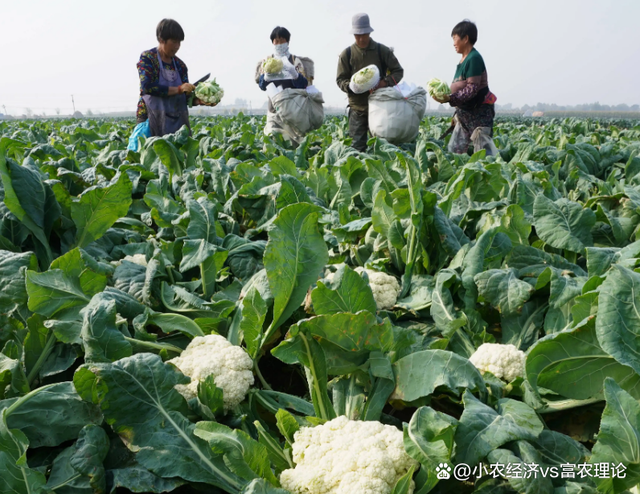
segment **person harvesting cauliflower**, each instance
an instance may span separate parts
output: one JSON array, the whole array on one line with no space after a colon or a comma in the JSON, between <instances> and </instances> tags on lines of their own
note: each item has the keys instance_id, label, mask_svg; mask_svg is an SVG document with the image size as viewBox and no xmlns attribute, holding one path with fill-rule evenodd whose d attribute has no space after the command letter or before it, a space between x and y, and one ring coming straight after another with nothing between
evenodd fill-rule
<instances>
[{"instance_id":1,"label":"person harvesting cauliflower","mask_svg":"<svg viewBox=\"0 0 640 494\"><path fill-rule=\"evenodd\" d=\"M396 278L385 273L359 267L354 270L360 274L364 273L365 271L369 279L369 284L374 296L378 310L387 310L392 308L396 304L398 295L401 290L401 288Z\"/></svg>"},{"instance_id":2,"label":"person harvesting cauliflower","mask_svg":"<svg viewBox=\"0 0 640 494\"><path fill-rule=\"evenodd\" d=\"M254 377L252 372L253 362L250 356L240 347L232 344L225 338L219 335L213 334L194 338L180 356L168 361L175 366L184 374L191 378L191 383L187 385L177 385L176 389L188 400L197 397L198 382L213 374L216 386L222 389L225 412L241 403L244 399L250 386L254 384Z\"/></svg>"},{"instance_id":3,"label":"person harvesting cauliflower","mask_svg":"<svg viewBox=\"0 0 640 494\"><path fill-rule=\"evenodd\" d=\"M483 373L490 372L498 378L510 382L518 377L524 377L525 353L517 349L513 344L505 344L483 343L469 359L474 366Z\"/></svg>"},{"instance_id":4,"label":"person harvesting cauliflower","mask_svg":"<svg viewBox=\"0 0 640 494\"><path fill-rule=\"evenodd\" d=\"M322 425L314 427L303 427L295 433L292 451L295 468L285 470L281 473L280 480L282 487L294 494L386 494L391 493L397 481L413 467L417 467L418 463L405 452L403 444L403 433L394 427L375 421L354 421L341 416ZM413 493L415 487L413 481L409 493Z\"/></svg>"}]
</instances>

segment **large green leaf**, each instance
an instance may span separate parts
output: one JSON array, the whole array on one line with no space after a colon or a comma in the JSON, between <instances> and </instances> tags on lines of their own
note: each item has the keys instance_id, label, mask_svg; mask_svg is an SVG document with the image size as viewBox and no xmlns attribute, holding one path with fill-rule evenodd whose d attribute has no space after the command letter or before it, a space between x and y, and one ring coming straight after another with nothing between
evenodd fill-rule
<instances>
[{"instance_id":1,"label":"large green leaf","mask_svg":"<svg viewBox=\"0 0 640 494\"><path fill-rule=\"evenodd\" d=\"M202 421L197 424L194 433L198 437L206 441L215 453L225 455L226 463L233 472L242 478L249 481L258 478L265 478L275 485L279 484L272 471L266 447L253 439L246 433L240 430L233 430L219 423Z\"/></svg>"},{"instance_id":2,"label":"large green leaf","mask_svg":"<svg viewBox=\"0 0 640 494\"><path fill-rule=\"evenodd\" d=\"M242 302L242 319L240 323L240 329L243 333L245 343L249 354L254 358L260 346L260 341L263 335L264 329L264 323L267 313L268 307L266 303L262 298L259 291L256 287L252 287L247 294Z\"/></svg>"},{"instance_id":3,"label":"large green leaf","mask_svg":"<svg viewBox=\"0 0 640 494\"><path fill-rule=\"evenodd\" d=\"M33 271L27 271L26 276L26 282L27 292L29 296L28 305L30 310L48 317L52 316L61 310L81 305L85 305L90 301L90 297L83 292L80 285L79 279L70 278L61 269L53 269L42 273L38 273Z\"/></svg>"},{"instance_id":4,"label":"large green leaf","mask_svg":"<svg viewBox=\"0 0 640 494\"><path fill-rule=\"evenodd\" d=\"M193 240L201 239L211 244L216 244L218 239L216 234L215 223L217 218L217 214L215 204L205 198L202 197L194 201L189 201L187 204L190 219L187 231L187 236Z\"/></svg>"},{"instance_id":5,"label":"large green leaf","mask_svg":"<svg viewBox=\"0 0 640 494\"><path fill-rule=\"evenodd\" d=\"M465 409L460 419L456 433L455 440L457 448L456 463L465 463L473 466L482 460L492 451L512 441L524 440L535 441L545 427L533 409L524 403L509 399L503 399L498 402L497 411L481 402L472 395L470 391L466 391L463 397Z\"/></svg>"},{"instance_id":6,"label":"large green leaf","mask_svg":"<svg viewBox=\"0 0 640 494\"><path fill-rule=\"evenodd\" d=\"M132 355L132 348L130 344L116 326L116 303L112 300L105 300L98 293L83 311L83 324L81 334L85 352L85 361L90 362L105 362L118 360Z\"/></svg>"},{"instance_id":7,"label":"large green leaf","mask_svg":"<svg viewBox=\"0 0 640 494\"><path fill-rule=\"evenodd\" d=\"M475 282L478 287L479 295L484 298L503 314L511 314L521 309L534 291L534 288L529 284L518 279L514 269L492 269L475 275Z\"/></svg>"},{"instance_id":8,"label":"large green leaf","mask_svg":"<svg viewBox=\"0 0 640 494\"><path fill-rule=\"evenodd\" d=\"M26 459L26 454L29 444L25 435L19 430L10 430L6 423L5 416L7 410L0 412L0 473L0 492L15 494L42 494L46 492L44 487L46 482L44 474L29 468Z\"/></svg>"},{"instance_id":9,"label":"large green leaf","mask_svg":"<svg viewBox=\"0 0 640 494\"><path fill-rule=\"evenodd\" d=\"M430 489L438 483L436 470L440 463L449 463L454 452L454 437L458 422L453 418L441 412L436 411L429 407L420 407L413 415L409 424L403 424L404 442L405 449L412 458L419 461L428 474L427 483Z\"/></svg>"},{"instance_id":10,"label":"large green leaf","mask_svg":"<svg viewBox=\"0 0 640 494\"><path fill-rule=\"evenodd\" d=\"M322 236L318 230L317 220L320 209L316 206L304 202L288 206L281 210L270 231L264 258L264 263L271 289L275 296L273 320L269 330L273 331L287 320L303 301L309 286L317 280L321 270L328 261L328 251Z\"/></svg>"},{"instance_id":11,"label":"large green leaf","mask_svg":"<svg viewBox=\"0 0 640 494\"><path fill-rule=\"evenodd\" d=\"M640 274L615 264L609 272L605 281L600 287L596 328L598 339L602 348L619 362L634 369L636 373L640 373Z\"/></svg>"},{"instance_id":12,"label":"large green leaf","mask_svg":"<svg viewBox=\"0 0 640 494\"><path fill-rule=\"evenodd\" d=\"M536 389L540 387L549 389L565 397L578 400L594 398L602 398L604 382L607 377L612 377L624 388L640 399L640 378L633 368L618 362L600 347L593 324L588 324L580 328L561 332L541 339L528 351L526 363L526 373L529 383Z\"/></svg>"},{"instance_id":13,"label":"large green leaf","mask_svg":"<svg viewBox=\"0 0 640 494\"><path fill-rule=\"evenodd\" d=\"M386 201L387 191L380 189L376 196L371 216L374 230L380 234L386 237L388 236L388 231L392 223L397 219L392 207L388 205Z\"/></svg>"},{"instance_id":14,"label":"large green leaf","mask_svg":"<svg viewBox=\"0 0 640 494\"><path fill-rule=\"evenodd\" d=\"M71 464L71 460L75 452L74 446L70 446L62 451L53 461L48 477L47 488L51 491L62 494L93 494L94 491L90 483L90 478L78 472Z\"/></svg>"},{"instance_id":15,"label":"large green leaf","mask_svg":"<svg viewBox=\"0 0 640 494\"><path fill-rule=\"evenodd\" d=\"M529 245L528 240L532 229L531 224L527 220L523 210L518 204L509 205L501 219L501 229L510 239L513 244Z\"/></svg>"},{"instance_id":16,"label":"large green leaf","mask_svg":"<svg viewBox=\"0 0 640 494\"><path fill-rule=\"evenodd\" d=\"M0 397L8 397L20 395L29 392L29 383L25 374L21 360L17 358L11 358L0 352ZM18 355L13 356L18 357Z\"/></svg>"},{"instance_id":17,"label":"large green leaf","mask_svg":"<svg viewBox=\"0 0 640 494\"><path fill-rule=\"evenodd\" d=\"M219 269L223 265L227 255L227 251L205 240L199 239L195 240L189 240L185 241L183 249L183 257L180 266L180 271L184 272L206 262L208 260L213 257L215 258L215 268Z\"/></svg>"},{"instance_id":18,"label":"large green leaf","mask_svg":"<svg viewBox=\"0 0 640 494\"><path fill-rule=\"evenodd\" d=\"M538 338L538 334L544 323L544 315L548 308L548 303L542 299L535 298L525 304L520 312L509 314L501 314L502 344L512 344L524 351L528 349Z\"/></svg>"},{"instance_id":19,"label":"large green leaf","mask_svg":"<svg viewBox=\"0 0 640 494\"><path fill-rule=\"evenodd\" d=\"M75 445L75 450L70 462L72 467L79 473L89 478L89 483L95 492L106 492L106 473L103 463L109 451L109 438L103 429L96 425L88 425L81 430Z\"/></svg>"},{"instance_id":20,"label":"large green leaf","mask_svg":"<svg viewBox=\"0 0 640 494\"><path fill-rule=\"evenodd\" d=\"M547 429L544 429L541 433L535 443L536 448L543 460L546 464L559 466L563 464L567 464L578 465L584 462L591 454L589 450L579 442L564 434Z\"/></svg>"},{"instance_id":21,"label":"large green leaf","mask_svg":"<svg viewBox=\"0 0 640 494\"><path fill-rule=\"evenodd\" d=\"M393 366L396 382L396 388L392 398L409 402L432 394L438 386L444 386L454 392L460 394L466 389L474 391L484 390L485 384L480 372L465 358L451 352L443 350L426 350L413 353L397 361Z\"/></svg>"},{"instance_id":22,"label":"large green leaf","mask_svg":"<svg viewBox=\"0 0 640 494\"><path fill-rule=\"evenodd\" d=\"M389 351L393 342L393 333L390 327L385 325L376 325L376 316L368 311L361 311L356 314L346 313L340 313L319 316L303 320L298 323L298 327L316 338L329 342L348 352L356 352L364 350L375 351Z\"/></svg>"},{"instance_id":23,"label":"large green leaf","mask_svg":"<svg viewBox=\"0 0 640 494\"><path fill-rule=\"evenodd\" d=\"M8 148L19 144L3 136L0 140L0 177L4 191L3 202L8 208L33 234L44 250L45 258L43 264L46 268L53 258L47 238L44 231L43 207L38 211L38 203L44 205L45 197L45 190L41 179L34 171L20 166L12 161L7 162L6 152ZM14 185L14 178L19 182Z\"/></svg>"},{"instance_id":24,"label":"large green leaf","mask_svg":"<svg viewBox=\"0 0 640 494\"><path fill-rule=\"evenodd\" d=\"M119 468L110 470L113 484L110 494L117 494L117 488L123 488L133 492L148 493L160 493L169 492L184 484L186 482L178 478L165 479L157 475L142 467L135 465L135 466Z\"/></svg>"},{"instance_id":25,"label":"large green leaf","mask_svg":"<svg viewBox=\"0 0 640 494\"><path fill-rule=\"evenodd\" d=\"M164 478L178 477L193 482L207 483L218 487L230 493L237 493L246 483L229 470L222 457L213 453L207 443L194 435L195 426L183 415L187 410L186 402L174 388L176 384L187 384L189 379L172 366L163 363L159 356L143 353L111 363L88 364L80 368L74 376L74 385L84 399L91 400L100 405L107 422L125 441L128 447L137 452L137 461L152 472Z\"/></svg>"},{"instance_id":26,"label":"large green leaf","mask_svg":"<svg viewBox=\"0 0 640 494\"><path fill-rule=\"evenodd\" d=\"M10 429L19 429L28 439L31 447L52 446L57 446L62 443L77 438L79 432L86 424L100 424L102 420L102 415L99 409L95 406L82 400L73 387L72 382L62 382L39 388L20 398L8 408L5 419Z\"/></svg>"},{"instance_id":27,"label":"large green leaf","mask_svg":"<svg viewBox=\"0 0 640 494\"><path fill-rule=\"evenodd\" d=\"M108 186L88 189L80 195L79 200L71 204L71 215L77 229L76 241L79 247L85 247L102 236L120 218L126 215L132 202L132 185L126 173L121 173L119 180Z\"/></svg>"},{"instance_id":28,"label":"large green leaf","mask_svg":"<svg viewBox=\"0 0 640 494\"><path fill-rule=\"evenodd\" d=\"M637 400L626 392L611 378L607 378L605 382L605 392L606 406L603 413L597 441L592 450L591 463L608 463L616 467L614 471L622 473L625 477L610 475L606 478L600 478L594 479L600 492L611 494L621 492L640 483L640 405ZM624 468L618 468L621 463Z\"/></svg>"},{"instance_id":29,"label":"large green leaf","mask_svg":"<svg viewBox=\"0 0 640 494\"><path fill-rule=\"evenodd\" d=\"M62 270L67 278L73 280L78 280L80 287L84 294L90 297L98 293L103 292L107 284L107 276L113 273L108 268L114 269L109 265L100 264L82 249L75 248L54 260L51 264L50 269L58 269Z\"/></svg>"},{"instance_id":30,"label":"large green leaf","mask_svg":"<svg viewBox=\"0 0 640 494\"><path fill-rule=\"evenodd\" d=\"M314 311L317 315L334 314L341 312L347 312L354 313L365 310L375 314L377 310L376 303L369 285L362 277L348 267L343 268L345 269L339 271L334 279L338 284L335 289L331 289L319 282L317 286L311 293Z\"/></svg>"},{"instance_id":31,"label":"large green leaf","mask_svg":"<svg viewBox=\"0 0 640 494\"><path fill-rule=\"evenodd\" d=\"M534 221L536 232L540 238L553 247L579 253L583 252L585 248L592 245L591 228L595 225L596 217L592 210L584 208L579 204L563 198L554 202L540 193L536 198L534 204Z\"/></svg>"},{"instance_id":32,"label":"large green leaf","mask_svg":"<svg viewBox=\"0 0 640 494\"><path fill-rule=\"evenodd\" d=\"M299 363L306 367L308 385L316 416L323 419L328 420L335 418L336 414L328 394L328 382L327 363L323 349L317 341L309 334L304 332L304 327L297 325L290 329L291 338L284 341L271 351L275 357L290 365Z\"/></svg>"},{"instance_id":33,"label":"large green leaf","mask_svg":"<svg viewBox=\"0 0 640 494\"><path fill-rule=\"evenodd\" d=\"M5 313L10 311L16 305L25 305L27 301L27 294L25 286L25 269L37 270L37 260L33 253L29 252L23 253L16 253L4 250L0 250L0 278L2 281L0 288L0 313Z\"/></svg>"},{"instance_id":34,"label":"large green leaf","mask_svg":"<svg viewBox=\"0 0 640 494\"><path fill-rule=\"evenodd\" d=\"M176 149L173 145L163 138L159 138L153 142L153 149L161 163L168 169L171 178L172 174L181 173L181 168Z\"/></svg>"},{"instance_id":35,"label":"large green leaf","mask_svg":"<svg viewBox=\"0 0 640 494\"><path fill-rule=\"evenodd\" d=\"M506 475L507 480L515 491L524 494L544 494L554 492L551 477L540 474L533 475L529 478L524 478L528 470L525 465L538 465L543 472L545 468L541 461L540 456L532 445L525 441L519 441L516 443L519 455L507 449L497 449L488 453L488 459L491 464L509 465L511 472L515 472L517 467L523 474L518 476L514 474Z\"/></svg>"},{"instance_id":36,"label":"large green leaf","mask_svg":"<svg viewBox=\"0 0 640 494\"><path fill-rule=\"evenodd\" d=\"M457 275L452 269L446 269L439 272L436 279L436 284L432 294L431 315L435 321L437 327L445 337L449 337L457 330L467 323L467 318L464 312L455 307L452 295L450 289L457 280Z\"/></svg>"}]
</instances>

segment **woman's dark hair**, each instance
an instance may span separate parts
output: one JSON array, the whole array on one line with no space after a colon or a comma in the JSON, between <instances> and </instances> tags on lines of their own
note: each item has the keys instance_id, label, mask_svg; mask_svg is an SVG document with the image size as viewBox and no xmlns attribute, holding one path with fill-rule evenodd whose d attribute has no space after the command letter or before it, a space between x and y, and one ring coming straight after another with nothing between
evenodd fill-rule
<instances>
[{"instance_id":1,"label":"woman's dark hair","mask_svg":"<svg viewBox=\"0 0 640 494\"><path fill-rule=\"evenodd\" d=\"M156 33L158 41L166 41L170 40L183 41L184 39L184 32L179 23L172 19L164 19L159 22L156 29Z\"/></svg>"},{"instance_id":2,"label":"woman's dark hair","mask_svg":"<svg viewBox=\"0 0 640 494\"><path fill-rule=\"evenodd\" d=\"M288 43L290 40L290 32L285 28L280 26L276 26L273 30L270 36L270 38L272 42L277 38L284 38Z\"/></svg>"},{"instance_id":3,"label":"woman's dark hair","mask_svg":"<svg viewBox=\"0 0 640 494\"><path fill-rule=\"evenodd\" d=\"M477 27L471 20L465 19L454 27L452 31L451 36L458 35L461 39L468 35L470 45L475 45L478 35Z\"/></svg>"}]
</instances>

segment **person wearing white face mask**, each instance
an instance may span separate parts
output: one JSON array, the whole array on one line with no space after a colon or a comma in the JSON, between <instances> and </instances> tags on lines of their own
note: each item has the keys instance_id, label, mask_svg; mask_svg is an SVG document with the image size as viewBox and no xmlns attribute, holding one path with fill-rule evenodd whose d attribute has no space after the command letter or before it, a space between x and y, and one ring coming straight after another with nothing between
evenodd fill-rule
<instances>
[{"instance_id":1,"label":"person wearing white face mask","mask_svg":"<svg viewBox=\"0 0 640 494\"><path fill-rule=\"evenodd\" d=\"M295 74L291 68L291 73L286 73L287 77L279 80L266 80L263 65L266 59L261 60L256 67L255 81L264 92L270 82L283 89L292 88L303 89L312 84L314 75L314 64L311 59L292 55L289 50L290 32L284 27L278 26L272 30L270 37L273 48L273 54L266 58L276 57L281 58L286 57L295 70Z\"/></svg>"},{"instance_id":2,"label":"person wearing white face mask","mask_svg":"<svg viewBox=\"0 0 640 494\"><path fill-rule=\"evenodd\" d=\"M266 91L269 84L273 84L283 90L288 89L304 89L313 84L314 74L314 62L306 57L292 55L289 50L290 32L284 27L278 26L272 30L270 37L273 49L273 54L257 63L255 74L255 81L262 91ZM292 135L285 130L283 124L277 116L270 98L268 104L267 124L265 128L265 134L276 133L282 134L284 138L296 143L300 140L300 136ZM264 70L264 62L270 58L286 58L289 62L282 70L281 78L274 78L270 73L268 77Z\"/></svg>"}]
</instances>

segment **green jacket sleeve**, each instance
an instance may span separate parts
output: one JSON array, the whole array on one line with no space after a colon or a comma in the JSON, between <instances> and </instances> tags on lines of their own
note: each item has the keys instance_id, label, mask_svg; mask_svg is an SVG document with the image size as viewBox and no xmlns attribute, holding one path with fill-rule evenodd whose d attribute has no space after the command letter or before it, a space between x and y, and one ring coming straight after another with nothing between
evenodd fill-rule
<instances>
[{"instance_id":1,"label":"green jacket sleeve","mask_svg":"<svg viewBox=\"0 0 640 494\"><path fill-rule=\"evenodd\" d=\"M348 87L352 75L349 66L347 62L347 50L343 50L339 57L337 71L336 82L339 88L344 92L348 94L351 92Z\"/></svg>"},{"instance_id":2,"label":"green jacket sleeve","mask_svg":"<svg viewBox=\"0 0 640 494\"><path fill-rule=\"evenodd\" d=\"M392 86L401 82L403 77L404 71L398 60L393 52L386 46L382 54L385 58L385 62L387 69L390 74L384 78L388 86Z\"/></svg>"}]
</instances>

